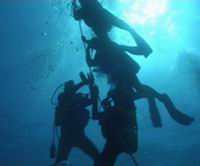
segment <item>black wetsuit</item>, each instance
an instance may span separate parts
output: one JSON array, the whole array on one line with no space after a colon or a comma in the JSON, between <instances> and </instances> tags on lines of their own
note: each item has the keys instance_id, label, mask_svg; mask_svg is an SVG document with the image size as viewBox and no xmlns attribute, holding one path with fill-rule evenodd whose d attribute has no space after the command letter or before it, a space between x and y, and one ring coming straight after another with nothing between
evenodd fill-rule
<instances>
[{"instance_id":1,"label":"black wetsuit","mask_svg":"<svg viewBox=\"0 0 200 166\"><path fill-rule=\"evenodd\" d=\"M99 153L96 147L91 141L85 134L84 130L89 120L89 111L85 108L89 105L91 105L91 101L86 97L84 97L79 94L73 94L75 95L69 97L65 97L65 105L58 105L56 108L58 113L60 111L62 115L61 120L61 126L60 124L61 132L61 136L59 142L56 160L56 163L59 163L60 161L67 160L71 150L73 147L77 147L81 149L82 151L88 155L95 161L99 158Z\"/></svg>"},{"instance_id":2,"label":"black wetsuit","mask_svg":"<svg viewBox=\"0 0 200 166\"><path fill-rule=\"evenodd\" d=\"M106 107L104 107L105 111L106 112L100 113L99 114L99 120L104 138L106 139L106 142L103 150L101 154L98 166L113 166L119 154L123 152L128 153L133 153L137 151L138 142L137 129L136 112L136 108L134 104L132 96L129 96L125 93L120 90L116 88L113 92L114 92L112 99L115 105L111 105L111 104Z\"/></svg>"},{"instance_id":3,"label":"black wetsuit","mask_svg":"<svg viewBox=\"0 0 200 166\"><path fill-rule=\"evenodd\" d=\"M90 55L87 55L86 59L88 63L88 65L92 67L97 67L98 71L104 73L109 76L110 79L114 82L118 81L123 82L130 83L132 87L138 80L136 75L140 69L140 67L138 63L133 59L117 44L108 39L104 39L92 38L88 43L88 47L87 49L95 50L96 52L94 56L94 59L91 59Z\"/></svg>"}]
</instances>

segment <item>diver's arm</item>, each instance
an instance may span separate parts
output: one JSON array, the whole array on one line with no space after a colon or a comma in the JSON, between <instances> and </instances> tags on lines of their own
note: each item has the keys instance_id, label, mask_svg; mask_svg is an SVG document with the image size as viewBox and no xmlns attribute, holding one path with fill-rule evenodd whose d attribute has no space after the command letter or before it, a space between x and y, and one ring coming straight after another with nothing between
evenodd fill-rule
<instances>
[{"instance_id":1,"label":"diver's arm","mask_svg":"<svg viewBox=\"0 0 200 166\"><path fill-rule=\"evenodd\" d=\"M88 99L84 101L84 106L87 107L93 104L93 99L91 98Z\"/></svg>"},{"instance_id":2,"label":"diver's arm","mask_svg":"<svg viewBox=\"0 0 200 166\"><path fill-rule=\"evenodd\" d=\"M79 83L75 85L74 86L74 90L73 88L74 92L74 93L80 89L82 87L86 85L88 85L92 83L92 79L90 75L89 74L87 78L83 72L80 72L79 75L82 81Z\"/></svg>"},{"instance_id":3,"label":"diver's arm","mask_svg":"<svg viewBox=\"0 0 200 166\"><path fill-rule=\"evenodd\" d=\"M84 86L90 83L89 82L88 80L84 80L86 81L81 81L81 82L75 85L74 86L74 90L73 88L74 92L74 93Z\"/></svg>"},{"instance_id":4,"label":"diver's arm","mask_svg":"<svg viewBox=\"0 0 200 166\"><path fill-rule=\"evenodd\" d=\"M91 40L88 40L84 37L86 36L81 36L82 41L86 44L87 44L86 50L86 54L85 58L86 62L89 67L94 66L94 60L92 60L90 53L91 48L92 50L91 45Z\"/></svg>"},{"instance_id":5,"label":"diver's arm","mask_svg":"<svg viewBox=\"0 0 200 166\"><path fill-rule=\"evenodd\" d=\"M71 8L72 14L75 20L79 20L78 21L82 19L83 15L83 9L79 7L76 0L72 0L71 4Z\"/></svg>"},{"instance_id":6,"label":"diver's arm","mask_svg":"<svg viewBox=\"0 0 200 166\"><path fill-rule=\"evenodd\" d=\"M83 15L83 10L81 9L73 9L73 16L76 21L78 21L82 19Z\"/></svg>"},{"instance_id":7,"label":"diver's arm","mask_svg":"<svg viewBox=\"0 0 200 166\"><path fill-rule=\"evenodd\" d=\"M81 82L75 85L74 86L73 91L74 89L74 93L87 84L86 82L82 81Z\"/></svg>"},{"instance_id":8,"label":"diver's arm","mask_svg":"<svg viewBox=\"0 0 200 166\"><path fill-rule=\"evenodd\" d=\"M96 98L93 98L92 112L92 118L95 120L97 120L99 115L98 108L98 97L94 97Z\"/></svg>"},{"instance_id":9,"label":"diver's arm","mask_svg":"<svg viewBox=\"0 0 200 166\"><path fill-rule=\"evenodd\" d=\"M90 50L91 49L88 44L86 51L86 62L89 67L94 66L94 61L91 57L90 52Z\"/></svg>"},{"instance_id":10,"label":"diver's arm","mask_svg":"<svg viewBox=\"0 0 200 166\"><path fill-rule=\"evenodd\" d=\"M94 66L94 60L92 60L90 53L91 48L92 50L91 45L91 40L88 40L84 37L86 36L82 36L81 38L84 43L87 44L86 51L86 62L89 67Z\"/></svg>"}]
</instances>

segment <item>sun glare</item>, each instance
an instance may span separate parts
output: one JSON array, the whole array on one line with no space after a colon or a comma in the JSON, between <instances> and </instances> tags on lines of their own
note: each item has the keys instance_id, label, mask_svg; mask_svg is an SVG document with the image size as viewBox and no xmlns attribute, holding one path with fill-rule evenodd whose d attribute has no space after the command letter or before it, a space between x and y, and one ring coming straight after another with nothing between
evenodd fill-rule
<instances>
[{"instance_id":1,"label":"sun glare","mask_svg":"<svg viewBox=\"0 0 200 166\"><path fill-rule=\"evenodd\" d=\"M155 23L160 17L166 13L167 9L167 1L169 0L119 0L120 4L126 8L126 10L123 14L123 17L130 23L138 24Z\"/></svg>"}]
</instances>

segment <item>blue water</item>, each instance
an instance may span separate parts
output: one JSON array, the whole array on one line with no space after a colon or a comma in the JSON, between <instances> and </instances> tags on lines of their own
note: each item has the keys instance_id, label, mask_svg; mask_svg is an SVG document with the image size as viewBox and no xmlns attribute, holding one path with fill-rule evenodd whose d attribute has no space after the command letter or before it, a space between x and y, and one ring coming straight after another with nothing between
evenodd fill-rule
<instances>
[{"instance_id":1,"label":"blue water","mask_svg":"<svg viewBox=\"0 0 200 166\"><path fill-rule=\"evenodd\" d=\"M0 7L0 117L0 166L42 166L47 165L51 162L48 157L48 152L51 141L51 128L53 121L54 106L50 105L50 98L55 88L60 84L69 79L79 80L78 74L81 70L87 72L88 70L84 60L84 53L80 37L79 29L77 24L71 17L65 0L44 0L40 1L28 0L0 0ZM158 104L162 117L163 123L163 127L158 129L153 127L151 124L146 101L142 100L137 102L138 112L139 134L139 149L135 156L141 166L200 166L200 160L199 156L200 148L200 115L199 111L200 105L200 37L199 33L200 25L200 4L198 0L165 0L159 7L154 7L162 0L155 0L151 3L155 3L153 8L145 6L151 0L102 0L103 6L133 26L137 32L145 38L152 47L154 51L152 55L146 59L142 57L135 58L142 67L138 77L145 83L153 87L161 92L167 92L172 98L178 108L182 111L195 117L195 121L191 126L187 127L178 124L171 119L162 105ZM91 121L87 128L87 134L93 140L100 150L103 148L104 142L97 122ZM73 166L90 166L92 163L91 159L77 149L73 149L69 160ZM127 34L116 29L109 35L119 43L129 44L129 38ZM129 166L133 165L127 155L123 154L118 159L116 166ZM104 79L100 76L97 81L100 88L101 96L104 97L108 88ZM83 25L85 35L92 36L90 29ZM136 17L143 19L142 23L137 21ZM134 8L137 3L140 9ZM154 11L163 8L159 13ZM130 18L131 13L134 15Z\"/></svg>"}]
</instances>

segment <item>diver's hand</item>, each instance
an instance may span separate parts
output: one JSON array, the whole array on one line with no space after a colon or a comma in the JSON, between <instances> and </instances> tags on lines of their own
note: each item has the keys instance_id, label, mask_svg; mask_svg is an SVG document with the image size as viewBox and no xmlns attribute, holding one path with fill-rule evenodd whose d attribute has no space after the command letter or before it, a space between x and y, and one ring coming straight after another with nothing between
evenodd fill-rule
<instances>
[{"instance_id":1,"label":"diver's hand","mask_svg":"<svg viewBox=\"0 0 200 166\"><path fill-rule=\"evenodd\" d=\"M87 76L82 72L80 72L79 75L82 81L82 83L86 84L85 85L89 84L93 84L94 80L93 76L91 74L87 74Z\"/></svg>"},{"instance_id":2,"label":"diver's hand","mask_svg":"<svg viewBox=\"0 0 200 166\"><path fill-rule=\"evenodd\" d=\"M85 36L81 36L81 38L84 43L88 43L88 41Z\"/></svg>"},{"instance_id":3,"label":"diver's hand","mask_svg":"<svg viewBox=\"0 0 200 166\"><path fill-rule=\"evenodd\" d=\"M94 77L92 73L93 72L91 72L87 74L87 77L91 85L94 84Z\"/></svg>"},{"instance_id":4,"label":"diver's hand","mask_svg":"<svg viewBox=\"0 0 200 166\"><path fill-rule=\"evenodd\" d=\"M89 84L89 80L88 79L83 72L80 72L79 75L82 81L82 83L86 84L85 85Z\"/></svg>"}]
</instances>

